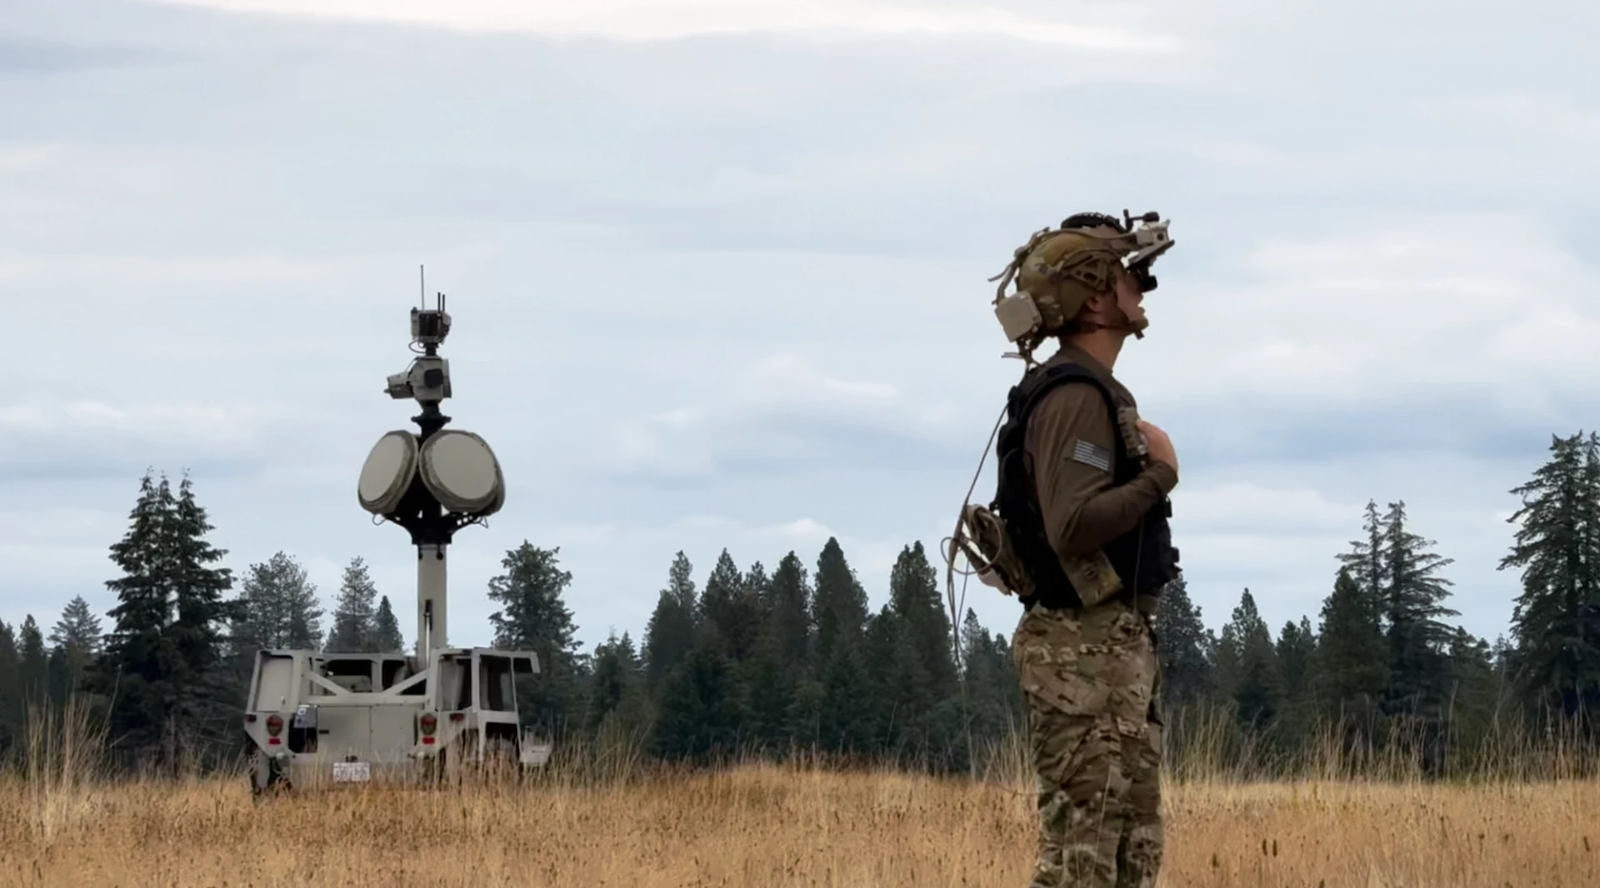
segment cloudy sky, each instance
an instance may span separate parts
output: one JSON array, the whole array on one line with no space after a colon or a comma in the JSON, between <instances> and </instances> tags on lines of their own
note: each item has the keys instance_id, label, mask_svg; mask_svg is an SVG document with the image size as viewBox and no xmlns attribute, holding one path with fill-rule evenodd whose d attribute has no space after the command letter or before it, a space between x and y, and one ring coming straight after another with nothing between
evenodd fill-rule
<instances>
[{"instance_id":1,"label":"cloudy sky","mask_svg":"<svg viewBox=\"0 0 1600 888\"><path fill-rule=\"evenodd\" d=\"M743 567L796 550L807 563L836 534L877 607L899 548L947 535L1019 364L1006 359L988 282L1030 232L1080 210L1157 210L1175 221L1146 340L1130 343L1116 370L1175 441L1183 469L1174 523L1192 591L1216 629L1248 586L1273 627L1316 611L1368 500L1406 502L1417 531L1438 543L1465 627L1491 639L1505 630L1518 577L1495 568L1511 541L1514 496L1555 435L1600 426L1600 89L1591 69L1600 11L1572 0L1537 3L1218 0L1127 2L896 0L452 0L9 0L0 6L0 298L10 373L0 393L0 620L52 622L73 594L110 608L108 547L123 534L142 470L191 473L236 571L283 549L305 563L331 607L343 563L362 555L414 634L414 554L399 528L375 526L355 502L355 478L370 446L415 410L382 394L384 377L407 366L408 309L418 301L418 265L449 298L455 426L482 433L501 456L510 490L502 515L459 536L451 571L451 642L488 642L486 582L520 541L560 547L583 642L643 629L674 552L687 552L701 581L724 546ZM966 597L988 627L1010 633L1017 606L973 582Z\"/></svg>"}]
</instances>

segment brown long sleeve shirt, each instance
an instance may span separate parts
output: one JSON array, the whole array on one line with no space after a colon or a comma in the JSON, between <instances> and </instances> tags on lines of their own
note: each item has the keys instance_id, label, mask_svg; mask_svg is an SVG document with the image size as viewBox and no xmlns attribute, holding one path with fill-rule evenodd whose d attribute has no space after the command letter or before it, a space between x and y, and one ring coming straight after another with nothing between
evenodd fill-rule
<instances>
[{"instance_id":1,"label":"brown long sleeve shirt","mask_svg":"<svg viewBox=\"0 0 1600 888\"><path fill-rule=\"evenodd\" d=\"M1087 384L1070 384L1057 387L1046 396L1029 419L1024 447L1032 467L1046 533L1059 558L1066 559L1094 552L1135 527L1144 514L1177 485L1176 471L1166 463L1153 462L1125 486L1112 486L1118 428L1115 416L1109 413L1099 392ZM1131 393L1097 360L1079 348L1065 345L1045 364L1076 363L1090 370L1107 385L1120 407L1137 407Z\"/></svg>"}]
</instances>

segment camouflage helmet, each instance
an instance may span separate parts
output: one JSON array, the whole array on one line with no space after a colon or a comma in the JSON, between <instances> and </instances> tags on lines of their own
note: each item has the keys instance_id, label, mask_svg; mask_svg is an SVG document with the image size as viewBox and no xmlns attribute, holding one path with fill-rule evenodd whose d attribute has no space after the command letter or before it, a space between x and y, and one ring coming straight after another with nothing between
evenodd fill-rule
<instances>
[{"instance_id":1,"label":"camouflage helmet","mask_svg":"<svg viewBox=\"0 0 1600 888\"><path fill-rule=\"evenodd\" d=\"M1025 360L1044 338L1063 332L1093 296L1114 292L1118 266L1132 274L1143 292L1155 289L1157 283L1148 266L1173 244L1157 212L1132 218L1125 210L1123 221L1101 213L1081 213L1068 217L1058 228L1037 231L1026 244L1015 251L1012 263L990 281L1001 280L994 302L996 313L1008 337L1020 347ZM1014 279L1017 293L1007 297L1004 290ZM1133 222L1144 223L1135 230Z\"/></svg>"}]
</instances>

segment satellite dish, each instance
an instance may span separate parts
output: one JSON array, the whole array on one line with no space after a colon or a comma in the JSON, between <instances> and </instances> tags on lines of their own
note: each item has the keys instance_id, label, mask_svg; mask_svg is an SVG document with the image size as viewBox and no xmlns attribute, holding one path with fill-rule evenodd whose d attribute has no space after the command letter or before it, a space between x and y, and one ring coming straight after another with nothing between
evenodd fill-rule
<instances>
[{"instance_id":1,"label":"satellite dish","mask_svg":"<svg viewBox=\"0 0 1600 888\"><path fill-rule=\"evenodd\" d=\"M383 515L392 512L406 492L416 471L418 460L418 446L416 437L410 431L398 430L385 433L372 448L361 471L358 484L358 498L362 507L373 514Z\"/></svg>"},{"instance_id":2,"label":"satellite dish","mask_svg":"<svg viewBox=\"0 0 1600 888\"><path fill-rule=\"evenodd\" d=\"M470 514L492 514L503 504L504 496L503 478L498 461L486 442L476 434L461 430L442 430L430 436L420 449L420 470L423 481L441 504L451 511Z\"/></svg>"}]
</instances>

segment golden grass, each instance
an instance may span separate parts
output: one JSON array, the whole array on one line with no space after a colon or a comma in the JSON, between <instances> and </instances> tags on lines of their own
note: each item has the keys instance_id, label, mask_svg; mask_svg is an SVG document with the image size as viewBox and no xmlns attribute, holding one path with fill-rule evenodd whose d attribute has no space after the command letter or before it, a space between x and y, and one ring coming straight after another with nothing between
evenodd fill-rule
<instances>
[{"instance_id":1,"label":"golden grass","mask_svg":"<svg viewBox=\"0 0 1600 888\"><path fill-rule=\"evenodd\" d=\"M0 779L0 886L173 886L396 888L404 886L639 886L1025 886L1034 842L1031 789L1019 780L944 780L886 772L837 773L807 766L752 765L716 773L600 778L562 772L525 784L472 780L439 790L369 785L252 801L243 778L116 781L94 772L89 744L39 736L26 768ZM1358 886L1362 888L1525 888L1600 885L1600 780L1460 785L1309 781L1249 784L1196 780L1167 788L1168 852L1160 885L1175 888Z\"/></svg>"},{"instance_id":2,"label":"golden grass","mask_svg":"<svg viewBox=\"0 0 1600 888\"><path fill-rule=\"evenodd\" d=\"M671 777L635 785L522 787L470 786L438 790L366 788L252 802L242 780L80 786L44 802L17 780L0 787L0 886L345 886L351 888L417 886L1022 886L1027 880L1034 834L1026 790L883 773L843 774L753 766L719 774ZM1187 785L1169 788L1166 886L1405 886L1409 887L1600 886L1600 783L1458 787L1335 784Z\"/></svg>"}]
</instances>

